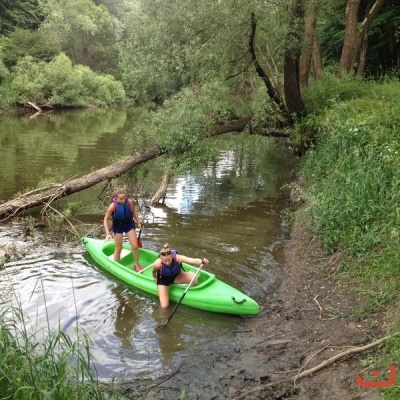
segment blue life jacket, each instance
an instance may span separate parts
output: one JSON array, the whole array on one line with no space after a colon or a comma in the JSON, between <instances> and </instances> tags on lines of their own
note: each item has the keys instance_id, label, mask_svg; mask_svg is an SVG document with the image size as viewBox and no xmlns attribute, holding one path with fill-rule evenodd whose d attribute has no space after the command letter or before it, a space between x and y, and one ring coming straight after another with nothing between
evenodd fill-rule
<instances>
[{"instance_id":1,"label":"blue life jacket","mask_svg":"<svg viewBox=\"0 0 400 400\"><path fill-rule=\"evenodd\" d=\"M114 205L114 211L112 216L113 226L125 226L132 222L133 222L133 215L131 209L130 204L128 200L122 205L118 203L117 203L114 198L112 201Z\"/></svg>"},{"instance_id":2,"label":"blue life jacket","mask_svg":"<svg viewBox=\"0 0 400 400\"><path fill-rule=\"evenodd\" d=\"M171 266L168 266L164 264L162 264L161 270L157 272L158 279L168 279L172 283L175 278L178 274L179 274L182 269L183 271L182 263L177 262L176 256L179 252L176 250L171 250L171 252L173 259Z\"/></svg>"}]
</instances>

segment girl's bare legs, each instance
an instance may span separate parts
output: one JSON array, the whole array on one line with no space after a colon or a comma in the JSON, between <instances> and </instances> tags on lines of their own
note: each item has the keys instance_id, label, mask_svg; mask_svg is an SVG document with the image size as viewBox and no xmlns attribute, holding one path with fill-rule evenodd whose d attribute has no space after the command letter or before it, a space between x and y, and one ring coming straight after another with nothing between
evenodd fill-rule
<instances>
[{"instance_id":1,"label":"girl's bare legs","mask_svg":"<svg viewBox=\"0 0 400 400\"><path fill-rule=\"evenodd\" d=\"M174 283L179 284L189 284L193 278L194 275L195 274L182 271L181 271L176 278L175 277ZM192 286L194 286L198 284L198 277L196 277L196 278L192 284Z\"/></svg>"},{"instance_id":2,"label":"girl's bare legs","mask_svg":"<svg viewBox=\"0 0 400 400\"><path fill-rule=\"evenodd\" d=\"M137 238L136 234L134 229L133 229L126 233L127 236L132 249L134 261L134 265L139 265L139 250Z\"/></svg>"},{"instance_id":3,"label":"girl's bare legs","mask_svg":"<svg viewBox=\"0 0 400 400\"><path fill-rule=\"evenodd\" d=\"M163 285L158 285L158 292L159 296L160 304L162 308L168 308L169 304L169 286Z\"/></svg>"},{"instance_id":4,"label":"girl's bare legs","mask_svg":"<svg viewBox=\"0 0 400 400\"><path fill-rule=\"evenodd\" d=\"M122 247L122 242L123 236L124 235L116 233L118 234L114 234L115 249L114 252L114 260L119 262L120 260L121 253Z\"/></svg>"}]
</instances>

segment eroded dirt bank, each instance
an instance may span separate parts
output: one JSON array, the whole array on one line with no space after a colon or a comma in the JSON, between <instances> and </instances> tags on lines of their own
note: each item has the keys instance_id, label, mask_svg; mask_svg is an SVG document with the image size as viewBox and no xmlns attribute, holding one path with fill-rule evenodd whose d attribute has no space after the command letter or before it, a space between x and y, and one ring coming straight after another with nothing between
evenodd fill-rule
<instances>
[{"instance_id":1,"label":"eroded dirt bank","mask_svg":"<svg viewBox=\"0 0 400 400\"><path fill-rule=\"evenodd\" d=\"M306 232L301 223L297 222L292 229L291 237L286 246L285 279L281 292L274 299L265 299L262 313L257 317L244 320L231 343L210 354L198 354L195 360L187 362L177 370L156 380L144 380L127 383L123 387L126 394L136 399L195 399L204 400L219 399L316 399L379 399L379 389L359 386L355 376L360 375L368 379L369 370L362 367L359 361L369 354L364 352L345 356L315 373L298 379L267 387L268 383L297 375L350 348L367 344L384 335L384 329L376 320L377 316L370 316L364 320L357 320L351 313L360 301L351 289L352 283L338 282L334 275L335 259L322 256L318 245Z\"/></svg>"}]
</instances>

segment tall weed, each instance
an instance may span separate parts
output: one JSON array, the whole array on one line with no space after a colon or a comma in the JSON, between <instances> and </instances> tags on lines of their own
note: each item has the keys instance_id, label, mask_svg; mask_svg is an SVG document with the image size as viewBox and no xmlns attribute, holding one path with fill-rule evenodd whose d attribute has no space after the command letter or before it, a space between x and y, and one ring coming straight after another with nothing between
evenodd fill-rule
<instances>
[{"instance_id":1,"label":"tall weed","mask_svg":"<svg viewBox=\"0 0 400 400\"><path fill-rule=\"evenodd\" d=\"M308 188L305 195L307 199L312 220L311 229L322 238L328 251L334 252L338 247L345 246L352 255L361 254L377 245L384 243L398 231L400 208L400 171L399 167L400 151L400 91L397 84L385 85L387 90L383 90L382 85L366 83L370 90L376 88L374 95L340 103L331 108L326 114L317 136L317 149L309 152L304 161L301 174L301 178ZM376 104L379 97L380 107Z\"/></svg>"},{"instance_id":2,"label":"tall weed","mask_svg":"<svg viewBox=\"0 0 400 400\"><path fill-rule=\"evenodd\" d=\"M88 338L84 336L74 341L59 329L44 335L42 331L35 334L28 333L22 312L18 309L2 310L0 317L0 399L12 399L102 399L107 397L100 390L97 379L91 368L91 359ZM44 342L37 338L45 336Z\"/></svg>"}]
</instances>

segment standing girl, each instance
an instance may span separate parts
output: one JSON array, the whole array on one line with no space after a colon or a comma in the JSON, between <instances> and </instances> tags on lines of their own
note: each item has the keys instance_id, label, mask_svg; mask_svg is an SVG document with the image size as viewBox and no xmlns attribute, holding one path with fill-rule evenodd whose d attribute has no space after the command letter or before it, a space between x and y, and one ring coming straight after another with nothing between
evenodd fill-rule
<instances>
[{"instance_id":1,"label":"standing girl","mask_svg":"<svg viewBox=\"0 0 400 400\"><path fill-rule=\"evenodd\" d=\"M128 196L127 192L124 188L119 188L114 191L112 203L109 206L105 214L103 221L106 235L105 240L110 240L111 238L109 227L109 220L112 216L112 229L115 243L114 258L115 261L120 261L121 251L122 250L123 234L125 233L128 239L132 249L134 262L134 268L139 273L142 269L139 263L139 249L138 242L135 231L135 220L137 221L139 228L142 229L143 225L138 215L133 202Z\"/></svg>"}]
</instances>

